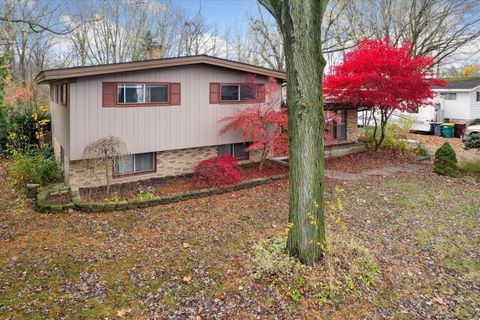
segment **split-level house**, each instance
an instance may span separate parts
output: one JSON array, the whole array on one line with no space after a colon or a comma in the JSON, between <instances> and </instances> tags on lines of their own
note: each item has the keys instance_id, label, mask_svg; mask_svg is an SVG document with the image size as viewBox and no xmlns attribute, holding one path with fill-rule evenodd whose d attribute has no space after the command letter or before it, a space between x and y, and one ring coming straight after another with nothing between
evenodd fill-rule
<instances>
[{"instance_id":1,"label":"split-level house","mask_svg":"<svg viewBox=\"0 0 480 320\"><path fill-rule=\"evenodd\" d=\"M480 77L474 77L470 78L450 78L444 79L448 83L443 87L434 87L433 89L436 93L438 97L442 99L444 112L443 116L451 122L464 122L468 123L475 119L480 118Z\"/></svg>"},{"instance_id":2,"label":"split-level house","mask_svg":"<svg viewBox=\"0 0 480 320\"><path fill-rule=\"evenodd\" d=\"M193 56L41 71L37 77L37 83L49 84L51 96L50 109L52 117L52 139L56 158L61 165L67 185L80 188L106 185L105 165L93 165L85 155L85 148L91 143L110 136L117 137L126 144L129 155L115 162L109 173L114 184L152 178L167 177L192 173L199 161L227 152L241 161L255 161L259 155L245 153L248 141L243 141L241 130L219 134L224 125L220 120L254 103L264 103L262 88L269 78L275 78L279 94L286 77L284 72L208 56ZM344 120L335 127L335 143L356 141L356 110L338 110ZM245 76L255 74L256 90L244 90ZM279 110L281 99L277 99Z\"/></svg>"}]
</instances>

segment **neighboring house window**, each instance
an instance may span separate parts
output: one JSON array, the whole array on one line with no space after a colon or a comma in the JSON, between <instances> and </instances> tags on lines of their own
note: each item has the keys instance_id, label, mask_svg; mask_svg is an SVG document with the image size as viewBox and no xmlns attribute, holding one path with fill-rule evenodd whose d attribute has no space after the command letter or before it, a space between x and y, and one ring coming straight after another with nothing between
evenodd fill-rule
<instances>
[{"instance_id":1,"label":"neighboring house window","mask_svg":"<svg viewBox=\"0 0 480 320\"><path fill-rule=\"evenodd\" d=\"M347 123L346 119L347 111L346 109L340 109L335 111L335 113L339 116L338 123L331 121L325 125L325 130L331 137L332 138L338 140L345 140L346 138L346 129Z\"/></svg>"},{"instance_id":2,"label":"neighboring house window","mask_svg":"<svg viewBox=\"0 0 480 320\"><path fill-rule=\"evenodd\" d=\"M168 89L168 84L118 84L117 91L117 101L119 104L138 103L168 103L169 98Z\"/></svg>"},{"instance_id":3,"label":"neighboring house window","mask_svg":"<svg viewBox=\"0 0 480 320\"><path fill-rule=\"evenodd\" d=\"M455 93L441 93L440 96L445 100L456 100L457 98L457 94Z\"/></svg>"},{"instance_id":4,"label":"neighboring house window","mask_svg":"<svg viewBox=\"0 0 480 320\"><path fill-rule=\"evenodd\" d=\"M479 102L480 102L480 91L477 91L476 94L476 101Z\"/></svg>"},{"instance_id":5,"label":"neighboring house window","mask_svg":"<svg viewBox=\"0 0 480 320\"><path fill-rule=\"evenodd\" d=\"M221 155L228 154L232 156L238 160L245 160L249 159L249 153L244 150L249 147L250 143L236 143L234 144L230 144L222 145L218 146L218 154Z\"/></svg>"},{"instance_id":6,"label":"neighboring house window","mask_svg":"<svg viewBox=\"0 0 480 320\"><path fill-rule=\"evenodd\" d=\"M123 83L109 82L103 82L102 86L102 103L103 107L126 107L149 106L164 106L181 105L181 90L180 83L137 83L127 82Z\"/></svg>"},{"instance_id":7,"label":"neighboring house window","mask_svg":"<svg viewBox=\"0 0 480 320\"><path fill-rule=\"evenodd\" d=\"M156 170L155 165L155 152L150 152L148 153L143 153L124 156L119 159L115 161L114 170L114 174L118 176L131 174L152 172Z\"/></svg>"},{"instance_id":8,"label":"neighboring house window","mask_svg":"<svg viewBox=\"0 0 480 320\"><path fill-rule=\"evenodd\" d=\"M220 104L243 103L250 103L254 102L261 103L265 102L264 84L254 84L256 85L245 84L237 83L239 84L231 83L227 84L215 83L210 83L210 104Z\"/></svg>"}]
</instances>

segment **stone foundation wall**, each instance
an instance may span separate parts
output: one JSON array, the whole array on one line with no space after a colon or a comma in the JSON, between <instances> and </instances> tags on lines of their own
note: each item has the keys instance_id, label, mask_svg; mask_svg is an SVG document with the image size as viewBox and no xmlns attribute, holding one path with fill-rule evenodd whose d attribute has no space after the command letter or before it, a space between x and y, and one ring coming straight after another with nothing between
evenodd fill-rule
<instances>
[{"instance_id":1,"label":"stone foundation wall","mask_svg":"<svg viewBox=\"0 0 480 320\"><path fill-rule=\"evenodd\" d=\"M111 184L117 184L155 178L174 176L191 173L193 172L194 168L200 161L217 155L217 146L207 147L156 152L156 172L144 174L136 174L118 178L112 177L113 165L108 164L108 173L111 180ZM101 162L93 160L80 160L76 161L69 161L69 169L66 175L66 179L69 185L81 188L89 187L102 186L106 185L106 176L107 166L105 166L105 162Z\"/></svg>"},{"instance_id":2,"label":"stone foundation wall","mask_svg":"<svg viewBox=\"0 0 480 320\"><path fill-rule=\"evenodd\" d=\"M359 132L357 124L357 110L355 109L350 109L348 110L347 111L347 117L346 122L347 126L346 131L346 142L357 142L359 137Z\"/></svg>"}]
</instances>

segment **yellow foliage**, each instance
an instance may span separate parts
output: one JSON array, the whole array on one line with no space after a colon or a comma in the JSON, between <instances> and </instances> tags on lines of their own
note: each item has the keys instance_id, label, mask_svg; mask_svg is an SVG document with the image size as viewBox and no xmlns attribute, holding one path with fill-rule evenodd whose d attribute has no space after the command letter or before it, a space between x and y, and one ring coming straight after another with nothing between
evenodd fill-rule
<instances>
[{"instance_id":1,"label":"yellow foliage","mask_svg":"<svg viewBox=\"0 0 480 320\"><path fill-rule=\"evenodd\" d=\"M462 77L471 77L478 71L478 67L474 65L466 65L468 66L464 66L461 72Z\"/></svg>"}]
</instances>

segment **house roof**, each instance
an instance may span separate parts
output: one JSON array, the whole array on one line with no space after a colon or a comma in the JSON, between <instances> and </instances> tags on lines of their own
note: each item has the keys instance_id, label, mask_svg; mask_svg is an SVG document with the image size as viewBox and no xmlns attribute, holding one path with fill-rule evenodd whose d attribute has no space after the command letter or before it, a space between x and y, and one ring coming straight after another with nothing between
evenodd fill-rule
<instances>
[{"instance_id":1,"label":"house roof","mask_svg":"<svg viewBox=\"0 0 480 320\"><path fill-rule=\"evenodd\" d=\"M480 86L480 77L471 77L467 78L450 78L442 79L447 81L446 86L442 87L437 86L433 86L433 89L442 90L455 90L468 91Z\"/></svg>"},{"instance_id":2,"label":"house roof","mask_svg":"<svg viewBox=\"0 0 480 320\"><path fill-rule=\"evenodd\" d=\"M80 77L99 75L122 72L143 70L197 64L204 64L226 68L261 75L274 77L282 80L286 80L286 73L284 72L225 59L204 55L191 56L168 58L130 62L107 64L92 66L87 66L47 70L41 71L36 78L36 82L40 84L52 81Z\"/></svg>"}]
</instances>

